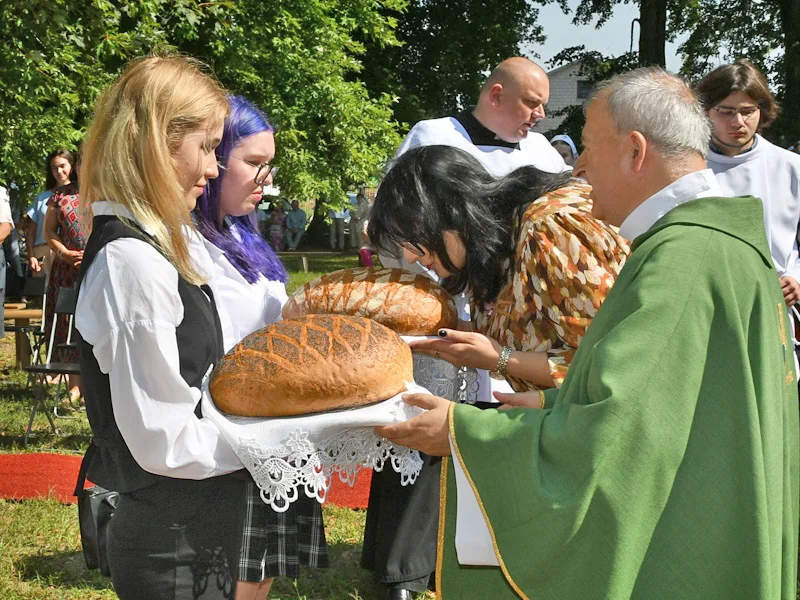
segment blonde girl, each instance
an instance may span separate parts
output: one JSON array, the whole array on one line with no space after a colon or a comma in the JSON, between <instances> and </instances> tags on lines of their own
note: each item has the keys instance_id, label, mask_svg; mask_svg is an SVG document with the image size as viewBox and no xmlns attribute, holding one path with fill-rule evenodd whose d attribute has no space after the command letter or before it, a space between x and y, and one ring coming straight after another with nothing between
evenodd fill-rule
<instances>
[{"instance_id":1,"label":"blonde girl","mask_svg":"<svg viewBox=\"0 0 800 600\"><path fill-rule=\"evenodd\" d=\"M201 381L223 352L222 335L212 293L192 266L186 237L192 230L190 213L208 181L218 176L215 152L229 107L224 90L194 61L173 55L135 60L100 99L85 141L80 172L82 206L93 213L92 230L81 265L76 323L80 336L80 354L87 413L94 437L86 458L89 480L121 494L109 527L108 558L115 590L121 599L233 599L244 503L244 479L234 472L243 466L213 424L201 416Z\"/></svg>"}]
</instances>

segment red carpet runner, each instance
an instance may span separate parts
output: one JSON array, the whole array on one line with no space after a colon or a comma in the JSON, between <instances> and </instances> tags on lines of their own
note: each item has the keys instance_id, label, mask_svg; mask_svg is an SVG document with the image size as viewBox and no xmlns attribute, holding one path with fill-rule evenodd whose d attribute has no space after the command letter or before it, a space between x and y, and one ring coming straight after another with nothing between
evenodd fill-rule
<instances>
[{"instance_id":1,"label":"red carpet runner","mask_svg":"<svg viewBox=\"0 0 800 600\"><path fill-rule=\"evenodd\" d=\"M24 454L0 454L0 498L11 499L36 499L51 495L61 502L72 503L76 500L73 494L81 460L81 456L36 453ZM358 475L354 488L342 483L336 474L329 493L327 503L350 508L366 508L368 500L372 470L364 470Z\"/></svg>"}]
</instances>

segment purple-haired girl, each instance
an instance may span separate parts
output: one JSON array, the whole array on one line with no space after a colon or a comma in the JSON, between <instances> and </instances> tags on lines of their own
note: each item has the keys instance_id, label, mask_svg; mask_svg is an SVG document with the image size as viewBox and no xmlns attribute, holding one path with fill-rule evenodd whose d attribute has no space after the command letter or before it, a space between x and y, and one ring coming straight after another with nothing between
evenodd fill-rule
<instances>
[{"instance_id":1,"label":"purple-haired girl","mask_svg":"<svg viewBox=\"0 0 800 600\"><path fill-rule=\"evenodd\" d=\"M281 309L287 297L284 285L288 278L282 263L264 239L258 234L252 214L262 197L262 186L272 183L272 161L275 154L274 130L265 114L244 98L232 95L229 100L231 108L220 145L215 149L220 169L219 177L208 184L194 211L194 221L203 239L196 240L191 252L199 268L206 273L219 311L226 352L247 335L280 319ZM258 488L251 480L247 487L247 505L236 595L237 599L266 599L274 576L281 575L298 578L300 564L327 568L327 552L320 504L302 494L285 513L276 513L260 499Z\"/></svg>"}]
</instances>

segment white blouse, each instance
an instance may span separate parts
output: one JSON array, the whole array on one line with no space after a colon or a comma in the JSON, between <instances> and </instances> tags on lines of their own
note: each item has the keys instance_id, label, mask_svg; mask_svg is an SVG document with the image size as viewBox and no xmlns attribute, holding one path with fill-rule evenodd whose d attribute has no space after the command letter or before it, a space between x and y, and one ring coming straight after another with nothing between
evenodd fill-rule
<instances>
[{"instance_id":1,"label":"white blouse","mask_svg":"<svg viewBox=\"0 0 800 600\"><path fill-rule=\"evenodd\" d=\"M134 459L146 471L165 476L184 479L200 479L232 472L243 466L216 426L206 418L197 419L194 410L201 397L201 390L188 385L181 376L176 331L184 316L184 309L179 295L177 270L156 250L145 242L132 238L122 238L109 243L98 253L83 279L75 314L75 324L83 339L91 345L101 371L109 376L115 422ZM95 216L114 215L134 219L124 206L108 202L96 202L91 206Z\"/></svg>"},{"instance_id":2,"label":"white blouse","mask_svg":"<svg viewBox=\"0 0 800 600\"><path fill-rule=\"evenodd\" d=\"M280 319L282 307L288 299L284 283L279 281L269 280L262 276L253 284L249 283L229 261L223 250L198 234L193 234L190 239L190 251L197 270L207 277L215 299L222 326L225 351L229 350L245 336Z\"/></svg>"}]
</instances>

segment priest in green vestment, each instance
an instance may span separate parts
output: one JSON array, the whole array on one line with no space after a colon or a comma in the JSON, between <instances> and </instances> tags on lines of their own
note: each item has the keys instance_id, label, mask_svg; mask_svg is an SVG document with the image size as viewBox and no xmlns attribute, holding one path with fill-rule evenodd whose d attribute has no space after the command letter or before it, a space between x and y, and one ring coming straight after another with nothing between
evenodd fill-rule
<instances>
[{"instance_id":1,"label":"priest in green vestment","mask_svg":"<svg viewBox=\"0 0 800 600\"><path fill-rule=\"evenodd\" d=\"M620 234L633 241L631 256L582 340L561 388L547 391L545 409L529 408L526 394L504 397L510 410L480 410L431 396L410 395L406 401L429 410L416 418L376 430L395 442L435 455L452 456L443 472L437 592L444 600L526 598L533 600L652 599L795 600L799 481L797 379L787 313L765 235L761 202L753 197L724 198L704 159L710 130L701 106L682 80L651 67L614 77L597 91L589 106L583 137L584 151L574 169L593 185L594 215L620 227Z\"/></svg>"}]
</instances>

